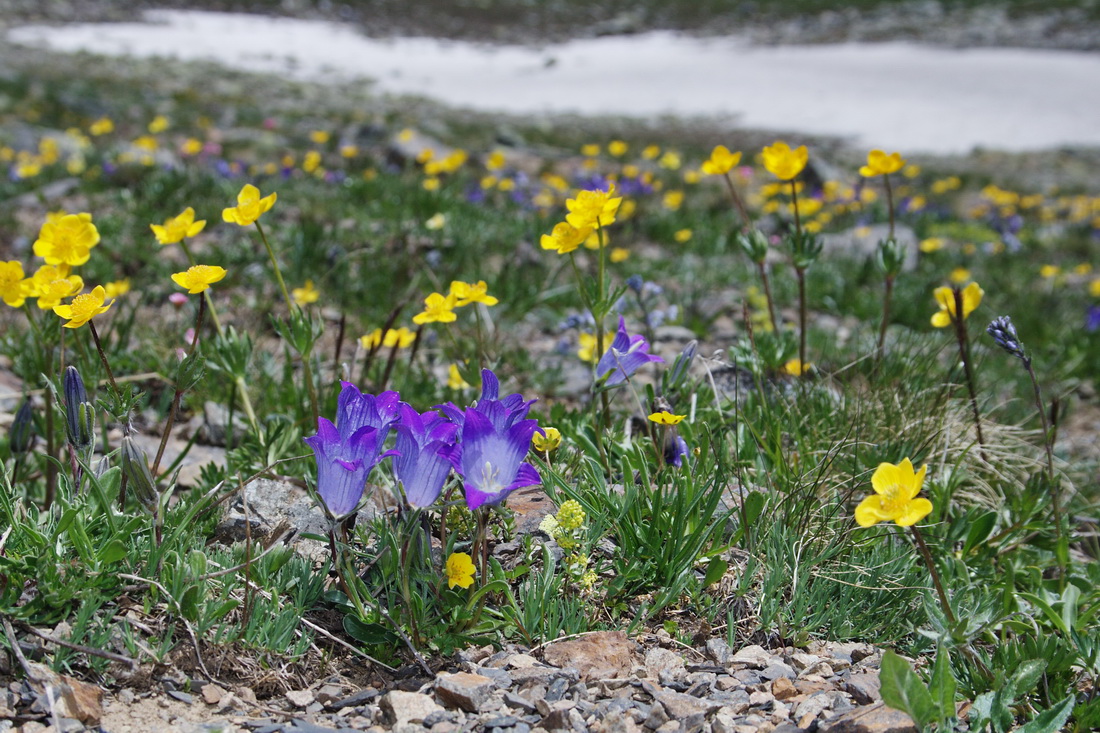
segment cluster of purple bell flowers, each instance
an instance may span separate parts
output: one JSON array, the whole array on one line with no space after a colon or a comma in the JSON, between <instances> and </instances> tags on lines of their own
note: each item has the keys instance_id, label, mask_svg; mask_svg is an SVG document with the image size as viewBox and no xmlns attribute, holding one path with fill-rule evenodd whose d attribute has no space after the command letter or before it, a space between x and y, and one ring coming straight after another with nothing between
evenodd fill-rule
<instances>
[{"instance_id":1,"label":"cluster of purple bell flowers","mask_svg":"<svg viewBox=\"0 0 1100 733\"><path fill-rule=\"evenodd\" d=\"M525 460L534 434L544 432L528 414L534 400L525 400L519 393L500 397L499 379L490 369L482 370L482 395L471 405L464 408L448 402L422 413L400 399L398 392L388 390L377 395L364 394L352 383L342 382L335 423L319 417L317 434L304 440L314 451L317 463L317 491L333 518L343 518L355 510L363 495L370 474L385 458L392 458L393 473L410 507L429 507L437 501L452 470L463 479L466 505L472 510L501 503L514 489L541 484L539 472ZM622 318L613 342L596 366L596 383L609 387L623 382L643 364L664 360L648 353L648 343L641 335L629 336ZM396 433L392 448L386 448L391 432Z\"/></svg>"},{"instance_id":2,"label":"cluster of purple bell flowers","mask_svg":"<svg viewBox=\"0 0 1100 733\"><path fill-rule=\"evenodd\" d=\"M386 458L392 458L394 476L402 488L406 502L413 507L430 507L439 497L452 469L463 478L467 506L471 509L499 504L512 490L542 483L537 470L525 461L534 434L542 431L535 420L527 417L532 402L517 394L499 397L499 382L492 370L483 371L482 395L470 406L463 408L449 402L422 413L401 400L398 392L388 391L375 395L365 394L352 384L345 381L338 399L336 424L319 417L317 434L304 440L315 452L317 463L317 491L331 515L338 519L353 512L362 498L369 474ZM394 448L385 449L391 432L395 433Z\"/></svg>"}]
</instances>

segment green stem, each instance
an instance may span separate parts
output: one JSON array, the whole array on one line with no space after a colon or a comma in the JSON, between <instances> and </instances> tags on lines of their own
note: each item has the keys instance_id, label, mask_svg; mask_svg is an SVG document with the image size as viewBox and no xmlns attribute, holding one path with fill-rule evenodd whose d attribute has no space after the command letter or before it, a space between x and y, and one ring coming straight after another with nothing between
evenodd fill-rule
<instances>
[{"instance_id":1,"label":"green stem","mask_svg":"<svg viewBox=\"0 0 1100 733\"><path fill-rule=\"evenodd\" d=\"M102 345L93 321L89 319L88 325L94 341L103 366L105 370L116 401L121 402L121 394ZM115 416L119 418L124 416Z\"/></svg>"},{"instance_id":2,"label":"green stem","mask_svg":"<svg viewBox=\"0 0 1100 733\"><path fill-rule=\"evenodd\" d=\"M895 231L895 214L892 195L892 189L890 181L889 174L884 174L884 182L887 199L889 222L889 238L893 239Z\"/></svg>"},{"instance_id":3,"label":"green stem","mask_svg":"<svg viewBox=\"0 0 1100 733\"><path fill-rule=\"evenodd\" d=\"M1050 489L1059 548L1065 544L1063 525L1063 515L1060 496L1060 488L1055 478L1053 447L1053 437L1043 404L1040 386L1029 356L1022 360L1032 382L1036 407L1040 417L1043 431L1044 447L1046 452L1048 485ZM1061 572L1059 578L1060 589L1063 591L1067 572L1063 555L1060 549L1056 554Z\"/></svg>"},{"instance_id":4,"label":"green stem","mask_svg":"<svg viewBox=\"0 0 1100 733\"><path fill-rule=\"evenodd\" d=\"M911 525L910 528L930 574L942 608L949 623L954 626L958 623L950 605L932 556L925 542L921 533L916 525Z\"/></svg>"},{"instance_id":5,"label":"green stem","mask_svg":"<svg viewBox=\"0 0 1100 733\"><path fill-rule=\"evenodd\" d=\"M876 350L876 358L881 358L884 352L884 345L887 328L889 322L894 281L894 277L888 274L885 279L885 290L883 304L883 312L880 327L877 347Z\"/></svg>"},{"instance_id":6,"label":"green stem","mask_svg":"<svg viewBox=\"0 0 1100 733\"><path fill-rule=\"evenodd\" d=\"M290 295L283 278L273 249L258 219L255 225L269 256L277 282L289 309L293 309L295 304Z\"/></svg>"},{"instance_id":7,"label":"green stem","mask_svg":"<svg viewBox=\"0 0 1100 733\"><path fill-rule=\"evenodd\" d=\"M963 294L956 286L953 291L955 307L955 313L953 317L961 360L963 364L965 380L967 385L975 425L979 451L982 461L988 463L988 458L986 453L980 413L978 405L974 378L970 361L968 344L969 344L963 307Z\"/></svg>"}]
</instances>

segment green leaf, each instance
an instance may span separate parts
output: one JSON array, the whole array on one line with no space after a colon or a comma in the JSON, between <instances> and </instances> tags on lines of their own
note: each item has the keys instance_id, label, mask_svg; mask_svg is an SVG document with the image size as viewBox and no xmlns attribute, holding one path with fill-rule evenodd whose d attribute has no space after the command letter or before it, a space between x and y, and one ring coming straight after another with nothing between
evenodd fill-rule
<instances>
[{"instance_id":1,"label":"green leaf","mask_svg":"<svg viewBox=\"0 0 1100 733\"><path fill-rule=\"evenodd\" d=\"M984 731L990 723L992 719L992 706L994 696L992 692L986 692L975 698L970 708L969 715L969 719L970 729L976 731Z\"/></svg>"},{"instance_id":2,"label":"green leaf","mask_svg":"<svg viewBox=\"0 0 1100 733\"><path fill-rule=\"evenodd\" d=\"M1047 665L1046 661L1039 659L1034 659L1023 662L1013 675L1011 679L1015 684L1015 692L1019 694L1025 694L1031 691L1037 684Z\"/></svg>"},{"instance_id":3,"label":"green leaf","mask_svg":"<svg viewBox=\"0 0 1100 733\"><path fill-rule=\"evenodd\" d=\"M957 686L955 678L951 670L949 652L946 646L941 646L938 650L933 666L929 686L929 691L940 712L938 720L942 721L955 717L955 697Z\"/></svg>"},{"instance_id":4,"label":"green leaf","mask_svg":"<svg viewBox=\"0 0 1100 733\"><path fill-rule=\"evenodd\" d=\"M1077 628L1077 613L1081 592L1079 588L1072 584L1068 584L1062 594L1062 602L1061 617L1067 630L1072 630Z\"/></svg>"},{"instance_id":5,"label":"green leaf","mask_svg":"<svg viewBox=\"0 0 1100 733\"><path fill-rule=\"evenodd\" d=\"M126 557L127 553L127 545L120 540L114 539L99 549L97 553L97 562L103 565L110 565Z\"/></svg>"},{"instance_id":6,"label":"green leaf","mask_svg":"<svg viewBox=\"0 0 1100 733\"><path fill-rule=\"evenodd\" d=\"M728 568L728 562L713 557L708 563L706 573L704 577L702 587L706 588L721 580Z\"/></svg>"},{"instance_id":7,"label":"green leaf","mask_svg":"<svg viewBox=\"0 0 1100 733\"><path fill-rule=\"evenodd\" d=\"M917 674L912 671L904 660L894 652L887 650L884 655L880 671L880 682L882 698L886 705L906 713L921 727L927 726L938 718L936 705L930 693Z\"/></svg>"},{"instance_id":8,"label":"green leaf","mask_svg":"<svg viewBox=\"0 0 1100 733\"><path fill-rule=\"evenodd\" d=\"M353 638L365 644L376 645L390 645L395 644L400 640L397 636L380 624L363 622L350 614L343 617L343 629Z\"/></svg>"},{"instance_id":9,"label":"green leaf","mask_svg":"<svg viewBox=\"0 0 1100 733\"><path fill-rule=\"evenodd\" d=\"M767 497L764 492L756 491L751 491L744 497L743 510L744 522L749 525L753 524L761 515L766 505Z\"/></svg>"},{"instance_id":10,"label":"green leaf","mask_svg":"<svg viewBox=\"0 0 1100 733\"><path fill-rule=\"evenodd\" d=\"M1052 733L1060 731L1074 709L1075 697L1072 693L1053 707L1042 712L1033 719L1018 729L1016 733Z\"/></svg>"},{"instance_id":11,"label":"green leaf","mask_svg":"<svg viewBox=\"0 0 1100 733\"><path fill-rule=\"evenodd\" d=\"M1064 634L1068 634L1069 630L1064 621L1061 615L1057 613L1047 601L1036 594L1027 592L1022 592L1018 595L1025 599L1040 609L1049 622Z\"/></svg>"},{"instance_id":12,"label":"green leaf","mask_svg":"<svg viewBox=\"0 0 1100 733\"><path fill-rule=\"evenodd\" d=\"M971 525L964 545L962 553L964 557L970 553L973 549L984 542L990 535L995 528L997 517L997 513L992 510L981 515L974 520Z\"/></svg>"}]
</instances>

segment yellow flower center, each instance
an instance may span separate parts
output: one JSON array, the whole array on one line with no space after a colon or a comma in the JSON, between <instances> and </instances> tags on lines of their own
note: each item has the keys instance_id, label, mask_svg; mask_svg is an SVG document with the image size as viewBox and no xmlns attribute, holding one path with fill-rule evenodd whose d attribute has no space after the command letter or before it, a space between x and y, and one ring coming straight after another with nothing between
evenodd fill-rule
<instances>
[{"instance_id":1,"label":"yellow flower center","mask_svg":"<svg viewBox=\"0 0 1100 733\"><path fill-rule=\"evenodd\" d=\"M91 293L85 293L75 297L71 304L72 310L72 320L77 321L84 321L89 320L95 315L98 308L102 306L102 301L97 298Z\"/></svg>"}]
</instances>

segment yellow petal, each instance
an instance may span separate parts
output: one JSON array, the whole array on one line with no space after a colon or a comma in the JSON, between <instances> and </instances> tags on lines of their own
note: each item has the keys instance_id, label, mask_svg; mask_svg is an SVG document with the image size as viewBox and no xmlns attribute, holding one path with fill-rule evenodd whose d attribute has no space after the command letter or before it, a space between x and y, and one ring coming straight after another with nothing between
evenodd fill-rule
<instances>
[{"instance_id":1,"label":"yellow petal","mask_svg":"<svg viewBox=\"0 0 1100 733\"><path fill-rule=\"evenodd\" d=\"M964 319L980 305L984 292L980 286L975 282L971 282L962 292L963 308L963 317Z\"/></svg>"},{"instance_id":2,"label":"yellow petal","mask_svg":"<svg viewBox=\"0 0 1100 733\"><path fill-rule=\"evenodd\" d=\"M888 520L892 518L881 510L881 498L876 495L870 495L863 500L857 507L855 511L855 517L858 524L863 527L869 527L881 521Z\"/></svg>"},{"instance_id":3,"label":"yellow petal","mask_svg":"<svg viewBox=\"0 0 1100 733\"><path fill-rule=\"evenodd\" d=\"M910 526L915 524L932 512L933 507L932 503L927 499L923 498L916 498L906 504L902 509L901 514L893 520L900 526Z\"/></svg>"},{"instance_id":4,"label":"yellow petal","mask_svg":"<svg viewBox=\"0 0 1100 733\"><path fill-rule=\"evenodd\" d=\"M941 328L951 325L952 319L946 310L940 310L931 316L931 323L934 327Z\"/></svg>"},{"instance_id":5,"label":"yellow petal","mask_svg":"<svg viewBox=\"0 0 1100 733\"><path fill-rule=\"evenodd\" d=\"M951 287L944 286L935 289L933 294L936 301L942 309L946 309L953 312L955 304L953 291Z\"/></svg>"},{"instance_id":6,"label":"yellow petal","mask_svg":"<svg viewBox=\"0 0 1100 733\"><path fill-rule=\"evenodd\" d=\"M883 462L879 464L876 470L872 476L872 486L876 493L883 496L888 495L891 488L902 483L904 479L904 475L900 467L890 463ZM910 464L910 474L912 469Z\"/></svg>"},{"instance_id":7,"label":"yellow petal","mask_svg":"<svg viewBox=\"0 0 1100 733\"><path fill-rule=\"evenodd\" d=\"M914 473L912 471L912 467L910 464L909 469L912 476L910 480L911 483L909 488L908 497L909 499L913 499L921 491L927 470L927 464L922 466L920 470ZM908 463L908 458L904 460Z\"/></svg>"}]
</instances>

